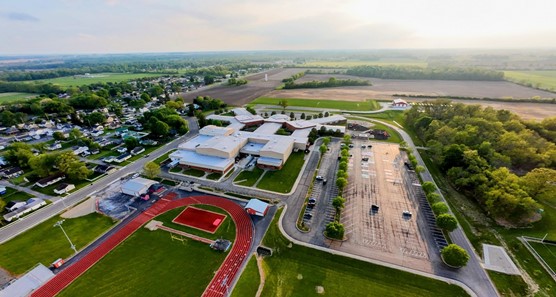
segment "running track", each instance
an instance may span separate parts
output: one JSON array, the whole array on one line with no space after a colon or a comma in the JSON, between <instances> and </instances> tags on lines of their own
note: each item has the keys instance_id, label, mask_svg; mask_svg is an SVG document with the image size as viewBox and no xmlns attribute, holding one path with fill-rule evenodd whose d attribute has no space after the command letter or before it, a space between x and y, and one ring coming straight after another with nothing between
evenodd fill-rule
<instances>
[{"instance_id":1,"label":"running track","mask_svg":"<svg viewBox=\"0 0 556 297\"><path fill-rule=\"evenodd\" d=\"M176 200L171 200L178 196L174 192L166 195L147 210L134 219L121 229L102 243L79 261L63 270L41 287L32 293L32 297L45 297L55 296L122 242L152 218L167 211L175 208L192 204L205 204L219 207L227 211L236 225L236 237L233 243L232 248L217 272L203 293L202 297L226 296L229 288L246 259L253 240L253 225L249 216L241 206L229 200L212 196L194 196Z\"/></svg>"}]
</instances>

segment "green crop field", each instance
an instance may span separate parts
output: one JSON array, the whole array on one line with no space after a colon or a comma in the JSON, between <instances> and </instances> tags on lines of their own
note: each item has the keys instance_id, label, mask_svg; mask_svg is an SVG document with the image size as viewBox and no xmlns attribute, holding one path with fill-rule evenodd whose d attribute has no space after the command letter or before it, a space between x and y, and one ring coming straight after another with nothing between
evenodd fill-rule
<instances>
[{"instance_id":1,"label":"green crop field","mask_svg":"<svg viewBox=\"0 0 556 297\"><path fill-rule=\"evenodd\" d=\"M428 63L424 61L412 60L381 60L377 61L369 60L371 61L355 60L347 60L343 61L315 61L307 62L301 65L305 67L318 67L341 68L347 68L351 67L368 65L373 66L385 66L389 65L404 66L412 66L427 67Z\"/></svg>"},{"instance_id":2,"label":"green crop field","mask_svg":"<svg viewBox=\"0 0 556 297\"><path fill-rule=\"evenodd\" d=\"M348 101L317 99L309 99L287 98L278 98L260 97L250 102L248 105L252 106L256 104L269 105L278 105L279 100L287 100L289 107L307 107L327 109L335 109L349 111L368 111L380 109L380 105L374 100L369 99L365 101Z\"/></svg>"},{"instance_id":3,"label":"green crop field","mask_svg":"<svg viewBox=\"0 0 556 297\"><path fill-rule=\"evenodd\" d=\"M0 245L0 262L0 266L14 274L20 274L30 269L39 262L48 267L54 261L59 258L66 258L73 254L73 250L70 247L60 228L52 226L61 218L57 216L42 223L5 243ZM112 226L114 222L110 218L94 213L82 217L71 219L66 219L63 225L64 229L75 245L78 250L83 248L89 243Z\"/></svg>"},{"instance_id":4,"label":"green crop field","mask_svg":"<svg viewBox=\"0 0 556 297\"><path fill-rule=\"evenodd\" d=\"M151 231L141 228L113 250L57 296L201 296L204 290L225 258L227 254L212 250L207 244L191 240L181 241L172 241L170 233L162 230ZM185 231L209 238L223 237L229 239L235 238L235 225L231 219L227 218L214 235L198 230L179 225L172 225L171 220L184 208L177 208L155 218L167 226ZM209 206L195 205L197 207L225 213L222 209Z\"/></svg>"},{"instance_id":5,"label":"green crop field","mask_svg":"<svg viewBox=\"0 0 556 297\"><path fill-rule=\"evenodd\" d=\"M7 93L0 93L0 104L13 102L22 101L36 97L38 94L29 93L9 92Z\"/></svg>"},{"instance_id":6,"label":"green crop field","mask_svg":"<svg viewBox=\"0 0 556 297\"><path fill-rule=\"evenodd\" d=\"M96 83L119 82L148 77L157 77L162 76L167 74L155 73L100 73L96 74L93 74L89 77L78 76L74 76L62 77L50 79L27 81L25 82L32 83L36 82L47 83L52 83L63 87L84 85Z\"/></svg>"},{"instance_id":7,"label":"green crop field","mask_svg":"<svg viewBox=\"0 0 556 297\"><path fill-rule=\"evenodd\" d=\"M530 84L530 86L537 88L549 90L556 91L556 71L505 71L504 74L506 79L522 84Z\"/></svg>"},{"instance_id":8,"label":"green crop field","mask_svg":"<svg viewBox=\"0 0 556 297\"><path fill-rule=\"evenodd\" d=\"M316 291L317 286L322 286L325 296L468 296L462 288L436 280L389 268L328 253L289 243L287 239L281 234L277 225L281 210L279 210L276 215L263 240L264 245L273 249L274 251L272 256L264 258L263 263L266 279L262 296L320 296ZM246 277L252 277L251 274L242 274L238 284L244 283Z\"/></svg>"}]
</instances>

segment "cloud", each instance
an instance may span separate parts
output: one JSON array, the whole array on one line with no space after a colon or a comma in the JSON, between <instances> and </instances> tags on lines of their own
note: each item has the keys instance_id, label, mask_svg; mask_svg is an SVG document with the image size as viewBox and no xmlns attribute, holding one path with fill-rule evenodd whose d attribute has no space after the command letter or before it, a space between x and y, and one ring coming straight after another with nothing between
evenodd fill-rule
<instances>
[{"instance_id":1,"label":"cloud","mask_svg":"<svg viewBox=\"0 0 556 297\"><path fill-rule=\"evenodd\" d=\"M1 15L3 18L14 21L33 22L37 22L40 20L36 17L26 13L15 12L11 12L9 13L5 13Z\"/></svg>"}]
</instances>

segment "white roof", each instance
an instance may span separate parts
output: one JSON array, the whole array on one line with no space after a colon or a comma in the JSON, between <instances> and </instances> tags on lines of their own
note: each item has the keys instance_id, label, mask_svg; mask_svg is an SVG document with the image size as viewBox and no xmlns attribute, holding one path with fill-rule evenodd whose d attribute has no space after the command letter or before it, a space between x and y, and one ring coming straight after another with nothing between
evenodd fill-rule
<instances>
[{"instance_id":1,"label":"white roof","mask_svg":"<svg viewBox=\"0 0 556 297\"><path fill-rule=\"evenodd\" d=\"M235 118L238 122L242 123L246 123L262 121L264 120L264 118L258 115L253 115L249 113L248 115L239 115L235 116Z\"/></svg>"},{"instance_id":2,"label":"white roof","mask_svg":"<svg viewBox=\"0 0 556 297\"><path fill-rule=\"evenodd\" d=\"M292 145L294 141L292 138L288 137L287 138L281 139L272 139L266 143L266 144L261 150L261 151L265 151L281 153L282 154L288 150L291 149L291 145Z\"/></svg>"},{"instance_id":3,"label":"white roof","mask_svg":"<svg viewBox=\"0 0 556 297\"><path fill-rule=\"evenodd\" d=\"M279 159L267 157L259 157L257 160L257 164L267 165L271 166L275 166L277 167L282 165L283 161L282 159Z\"/></svg>"},{"instance_id":4,"label":"white roof","mask_svg":"<svg viewBox=\"0 0 556 297\"><path fill-rule=\"evenodd\" d=\"M213 136L231 135L234 131L232 128L226 127L220 127L213 125L208 125L199 130L199 134L204 135Z\"/></svg>"},{"instance_id":5,"label":"white roof","mask_svg":"<svg viewBox=\"0 0 556 297\"><path fill-rule=\"evenodd\" d=\"M282 127L282 123L278 123L266 122L254 131L254 133L268 134L272 135L273 134Z\"/></svg>"},{"instance_id":6,"label":"white roof","mask_svg":"<svg viewBox=\"0 0 556 297\"><path fill-rule=\"evenodd\" d=\"M199 154L193 151L179 150L171 154L171 156L177 159L179 158L179 163L181 164L203 168L211 169L216 170L223 171L236 161L234 158L229 158L229 159Z\"/></svg>"},{"instance_id":7,"label":"white roof","mask_svg":"<svg viewBox=\"0 0 556 297\"><path fill-rule=\"evenodd\" d=\"M264 213L264 211L268 208L269 204L257 199L250 199L246 206L245 205L245 209L252 209L256 211L257 212Z\"/></svg>"},{"instance_id":8,"label":"white roof","mask_svg":"<svg viewBox=\"0 0 556 297\"><path fill-rule=\"evenodd\" d=\"M20 297L26 296L34 290L41 286L53 277L54 277L54 273L49 269L43 265L39 264L34 268L23 276L7 287L0 291L0 297Z\"/></svg>"},{"instance_id":9,"label":"white roof","mask_svg":"<svg viewBox=\"0 0 556 297\"><path fill-rule=\"evenodd\" d=\"M346 118L340 115L332 115L332 116L320 118L314 118L310 120L309 121L313 123L319 124L336 123L334 122L345 121L346 119Z\"/></svg>"},{"instance_id":10,"label":"white roof","mask_svg":"<svg viewBox=\"0 0 556 297\"><path fill-rule=\"evenodd\" d=\"M155 181L139 177L138 177L125 182L122 186L122 192L132 195L138 195L144 193L152 184L156 184L157 182Z\"/></svg>"},{"instance_id":11,"label":"white roof","mask_svg":"<svg viewBox=\"0 0 556 297\"><path fill-rule=\"evenodd\" d=\"M308 128L306 129L297 129L292 132L291 136L295 137L306 138L308 137L312 129L313 128Z\"/></svg>"},{"instance_id":12,"label":"white roof","mask_svg":"<svg viewBox=\"0 0 556 297\"><path fill-rule=\"evenodd\" d=\"M238 122L233 116L229 116L219 115L212 114L210 115L209 115L205 118L210 119L223 121L230 122L231 124L235 123L239 123Z\"/></svg>"},{"instance_id":13,"label":"white roof","mask_svg":"<svg viewBox=\"0 0 556 297\"><path fill-rule=\"evenodd\" d=\"M246 141L245 137L229 136L216 136L212 138L197 146L198 149L205 148L211 148L220 151L230 153L237 149L238 146L243 146Z\"/></svg>"},{"instance_id":14,"label":"white roof","mask_svg":"<svg viewBox=\"0 0 556 297\"><path fill-rule=\"evenodd\" d=\"M254 155L258 155L260 154L260 150L265 146L265 143L260 143L248 142L246 145L241 148L240 152L242 153Z\"/></svg>"},{"instance_id":15,"label":"white roof","mask_svg":"<svg viewBox=\"0 0 556 297\"><path fill-rule=\"evenodd\" d=\"M393 100L393 103L396 104L406 104L408 103L404 100L399 98L397 98Z\"/></svg>"},{"instance_id":16,"label":"white roof","mask_svg":"<svg viewBox=\"0 0 556 297\"><path fill-rule=\"evenodd\" d=\"M272 122L283 123L289 121L290 121L290 119L289 115L281 114L276 114L271 116L264 121L268 122Z\"/></svg>"},{"instance_id":17,"label":"white roof","mask_svg":"<svg viewBox=\"0 0 556 297\"><path fill-rule=\"evenodd\" d=\"M315 127L316 125L316 123L304 120L298 120L294 121L288 121L287 123L293 127L297 129L301 129Z\"/></svg>"},{"instance_id":18,"label":"white roof","mask_svg":"<svg viewBox=\"0 0 556 297\"><path fill-rule=\"evenodd\" d=\"M236 116L241 115L248 115L248 116L252 115L251 113L244 108L235 108L232 110Z\"/></svg>"},{"instance_id":19,"label":"white roof","mask_svg":"<svg viewBox=\"0 0 556 297\"><path fill-rule=\"evenodd\" d=\"M187 141L180 144L179 144L178 148L180 149L191 150L195 150L195 148L199 145L204 143L209 140L213 138L213 136L203 135L199 135Z\"/></svg>"}]
</instances>

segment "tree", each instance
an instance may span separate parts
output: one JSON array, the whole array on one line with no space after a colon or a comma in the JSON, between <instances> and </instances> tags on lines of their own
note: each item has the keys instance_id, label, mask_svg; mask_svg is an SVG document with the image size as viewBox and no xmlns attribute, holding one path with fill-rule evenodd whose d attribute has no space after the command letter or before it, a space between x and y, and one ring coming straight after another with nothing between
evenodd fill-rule
<instances>
[{"instance_id":1,"label":"tree","mask_svg":"<svg viewBox=\"0 0 556 297\"><path fill-rule=\"evenodd\" d=\"M65 140L65 136L64 135L62 132L57 131L52 134L54 135L52 135L55 140Z\"/></svg>"},{"instance_id":2,"label":"tree","mask_svg":"<svg viewBox=\"0 0 556 297\"><path fill-rule=\"evenodd\" d=\"M66 173L69 179L72 180L81 180L85 179L90 175L92 174L92 171L87 168L84 162L79 161L71 163Z\"/></svg>"},{"instance_id":3,"label":"tree","mask_svg":"<svg viewBox=\"0 0 556 297\"><path fill-rule=\"evenodd\" d=\"M162 137L168 136L170 129L169 125L157 119L156 118L153 124L152 124L150 129L152 134L155 136Z\"/></svg>"},{"instance_id":4,"label":"tree","mask_svg":"<svg viewBox=\"0 0 556 297\"><path fill-rule=\"evenodd\" d=\"M32 157L29 161L29 166L33 169L35 173L41 177L45 177L48 176L55 171L56 160L57 156L56 154L42 154Z\"/></svg>"},{"instance_id":5,"label":"tree","mask_svg":"<svg viewBox=\"0 0 556 297\"><path fill-rule=\"evenodd\" d=\"M140 145L140 144L138 139L134 137L128 137L124 139L124 143L127 149L130 150L131 150L136 147Z\"/></svg>"},{"instance_id":6,"label":"tree","mask_svg":"<svg viewBox=\"0 0 556 297\"><path fill-rule=\"evenodd\" d=\"M337 212L338 211L344 208L346 200L340 196L338 196L334 198L332 202L332 204L335 208Z\"/></svg>"},{"instance_id":7,"label":"tree","mask_svg":"<svg viewBox=\"0 0 556 297\"><path fill-rule=\"evenodd\" d=\"M531 171L521 178L521 183L523 187L531 197L539 198L543 198L556 197L556 170L548 168L536 168Z\"/></svg>"},{"instance_id":8,"label":"tree","mask_svg":"<svg viewBox=\"0 0 556 297\"><path fill-rule=\"evenodd\" d=\"M329 117L330 115L328 111L327 110L324 114L324 117Z\"/></svg>"},{"instance_id":9,"label":"tree","mask_svg":"<svg viewBox=\"0 0 556 297\"><path fill-rule=\"evenodd\" d=\"M287 99L282 99L278 101L278 105L282 107L284 111L289 105L289 103Z\"/></svg>"},{"instance_id":10,"label":"tree","mask_svg":"<svg viewBox=\"0 0 556 297\"><path fill-rule=\"evenodd\" d=\"M204 81L205 85L209 85L214 83L215 81L215 80L214 76L210 75L205 75L204 77Z\"/></svg>"},{"instance_id":11,"label":"tree","mask_svg":"<svg viewBox=\"0 0 556 297\"><path fill-rule=\"evenodd\" d=\"M338 170L337 173L337 178L342 178L346 179L348 178L348 174L347 172L342 170Z\"/></svg>"},{"instance_id":12,"label":"tree","mask_svg":"<svg viewBox=\"0 0 556 297\"><path fill-rule=\"evenodd\" d=\"M433 211L436 215L445 214L443 213L448 213L448 206L443 202L437 202L433 204L432 205L431 207Z\"/></svg>"},{"instance_id":13,"label":"tree","mask_svg":"<svg viewBox=\"0 0 556 297\"><path fill-rule=\"evenodd\" d=\"M326 145L324 144L322 144L319 148L319 150L321 154L325 154L326 153L328 149Z\"/></svg>"},{"instance_id":14,"label":"tree","mask_svg":"<svg viewBox=\"0 0 556 297\"><path fill-rule=\"evenodd\" d=\"M306 117L305 113L303 113L300 115L300 119L305 119Z\"/></svg>"},{"instance_id":15,"label":"tree","mask_svg":"<svg viewBox=\"0 0 556 297\"><path fill-rule=\"evenodd\" d=\"M433 192L433 193L426 194L427 200L428 200L430 204L434 204L434 203L442 201L441 196L438 194Z\"/></svg>"},{"instance_id":16,"label":"tree","mask_svg":"<svg viewBox=\"0 0 556 297\"><path fill-rule=\"evenodd\" d=\"M415 168L415 172L419 174L420 173L424 172L425 171L425 167L420 165L417 165Z\"/></svg>"},{"instance_id":17,"label":"tree","mask_svg":"<svg viewBox=\"0 0 556 297\"><path fill-rule=\"evenodd\" d=\"M340 153L342 157L348 157L350 154L348 149L347 148L343 148L345 149L342 149Z\"/></svg>"},{"instance_id":18,"label":"tree","mask_svg":"<svg viewBox=\"0 0 556 297\"><path fill-rule=\"evenodd\" d=\"M336 181L336 185L338 188L340 193L344 190L347 185L348 181L344 178L342 177L338 177Z\"/></svg>"},{"instance_id":19,"label":"tree","mask_svg":"<svg viewBox=\"0 0 556 297\"><path fill-rule=\"evenodd\" d=\"M144 101L145 102L149 102L151 101L151 97L147 92L143 92L140 97L140 99Z\"/></svg>"},{"instance_id":20,"label":"tree","mask_svg":"<svg viewBox=\"0 0 556 297\"><path fill-rule=\"evenodd\" d=\"M436 187L432 182L428 181L427 181L423 183L422 184L421 186L426 195L434 192L436 191Z\"/></svg>"},{"instance_id":21,"label":"tree","mask_svg":"<svg viewBox=\"0 0 556 297\"><path fill-rule=\"evenodd\" d=\"M347 144L350 144L351 142L351 135L347 134L345 134L343 138L343 142Z\"/></svg>"},{"instance_id":22,"label":"tree","mask_svg":"<svg viewBox=\"0 0 556 297\"><path fill-rule=\"evenodd\" d=\"M329 137L324 137L323 140L323 144L327 145L331 142L331 138Z\"/></svg>"},{"instance_id":23,"label":"tree","mask_svg":"<svg viewBox=\"0 0 556 297\"><path fill-rule=\"evenodd\" d=\"M102 113L98 112L94 112L89 114L84 117L85 123L89 125L91 127L96 125L97 124L102 124L106 121L106 117Z\"/></svg>"},{"instance_id":24,"label":"tree","mask_svg":"<svg viewBox=\"0 0 556 297\"><path fill-rule=\"evenodd\" d=\"M295 116L294 112L290 112L290 119L294 119L295 117Z\"/></svg>"},{"instance_id":25,"label":"tree","mask_svg":"<svg viewBox=\"0 0 556 297\"><path fill-rule=\"evenodd\" d=\"M71 139L78 139L82 137L83 137L83 136L82 132L78 129L77 128L73 128L69 133L70 140Z\"/></svg>"},{"instance_id":26,"label":"tree","mask_svg":"<svg viewBox=\"0 0 556 297\"><path fill-rule=\"evenodd\" d=\"M157 97L163 94L164 94L164 89L159 85L155 85L149 89L149 95L152 97Z\"/></svg>"},{"instance_id":27,"label":"tree","mask_svg":"<svg viewBox=\"0 0 556 297\"><path fill-rule=\"evenodd\" d=\"M456 218L450 214L445 213L437 216L436 221L437 226L441 229L451 232L457 228L458 224Z\"/></svg>"},{"instance_id":28,"label":"tree","mask_svg":"<svg viewBox=\"0 0 556 297\"><path fill-rule=\"evenodd\" d=\"M153 162L149 162L145 164L143 168L145 175L151 179L156 177L160 174L161 170L159 165Z\"/></svg>"},{"instance_id":29,"label":"tree","mask_svg":"<svg viewBox=\"0 0 556 297\"><path fill-rule=\"evenodd\" d=\"M469 260L469 255L466 250L459 246L455 244L450 244L441 250L441 254L444 261L449 265L457 267L462 267L466 265Z\"/></svg>"},{"instance_id":30,"label":"tree","mask_svg":"<svg viewBox=\"0 0 556 297\"><path fill-rule=\"evenodd\" d=\"M325 233L326 231L326 236L337 239L342 240L344 237L345 230L344 225L340 223L335 221L333 222L327 223Z\"/></svg>"},{"instance_id":31,"label":"tree","mask_svg":"<svg viewBox=\"0 0 556 297\"><path fill-rule=\"evenodd\" d=\"M77 162L78 158L70 151L66 152L65 152L58 155L55 162L56 162L56 166L61 172L66 173L67 173L72 163Z\"/></svg>"},{"instance_id":32,"label":"tree","mask_svg":"<svg viewBox=\"0 0 556 297\"><path fill-rule=\"evenodd\" d=\"M247 106L246 109L247 111L254 115L256 115L256 111L253 107L249 106Z\"/></svg>"},{"instance_id":33,"label":"tree","mask_svg":"<svg viewBox=\"0 0 556 297\"><path fill-rule=\"evenodd\" d=\"M348 165L347 162L340 162L338 166L338 170L348 171L347 170Z\"/></svg>"}]
</instances>

